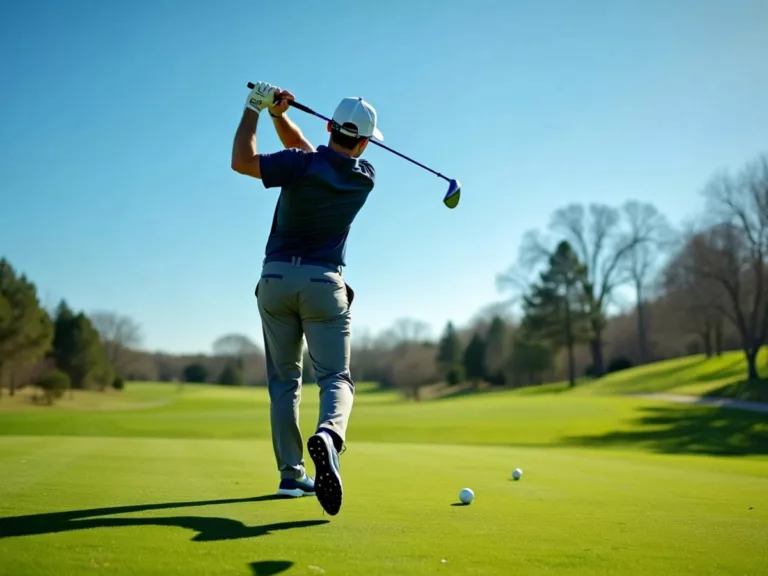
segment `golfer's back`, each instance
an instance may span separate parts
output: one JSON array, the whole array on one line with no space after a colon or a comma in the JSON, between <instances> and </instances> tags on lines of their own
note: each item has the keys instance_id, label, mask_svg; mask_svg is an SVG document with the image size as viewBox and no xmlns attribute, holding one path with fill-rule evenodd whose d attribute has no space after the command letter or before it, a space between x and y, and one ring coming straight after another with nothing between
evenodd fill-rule
<instances>
[{"instance_id":1,"label":"golfer's back","mask_svg":"<svg viewBox=\"0 0 768 576\"><path fill-rule=\"evenodd\" d=\"M285 150L275 154L261 156L264 187L283 186L278 200L266 249L266 259L299 257L306 261L318 261L337 266L345 266L346 242L352 223L365 202L374 185L375 172L371 164L364 160L342 155L325 146L320 146L314 153L297 150Z\"/></svg>"},{"instance_id":2,"label":"golfer's back","mask_svg":"<svg viewBox=\"0 0 768 576\"><path fill-rule=\"evenodd\" d=\"M290 149L260 157L262 180L265 187L282 187L274 216L261 275L256 290L264 337L274 447L282 478L288 482L304 476L304 466L297 410L302 373L302 337L306 338L320 392L320 414L318 427L331 436L337 451L341 449L352 404L354 386L350 371L350 313L354 292L341 277L346 241L353 220L364 204L374 184L374 170L368 162L341 154L321 145L314 153Z\"/></svg>"}]
</instances>

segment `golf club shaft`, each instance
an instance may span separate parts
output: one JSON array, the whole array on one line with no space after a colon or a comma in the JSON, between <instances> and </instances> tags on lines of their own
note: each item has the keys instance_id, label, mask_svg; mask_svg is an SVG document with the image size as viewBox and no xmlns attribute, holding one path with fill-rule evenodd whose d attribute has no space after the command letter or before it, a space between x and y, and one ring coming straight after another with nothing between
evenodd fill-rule
<instances>
[{"instance_id":1,"label":"golf club shaft","mask_svg":"<svg viewBox=\"0 0 768 576\"><path fill-rule=\"evenodd\" d=\"M420 163L401 153L393 149L374 139L370 139L369 141L374 144L406 160L420 167L445 180L450 182L449 178L425 165ZM308 107L294 100L295 101L289 101L289 105L302 111L308 114L313 115L326 121L331 123L331 120ZM251 81L247 85L249 89L253 89L255 86Z\"/></svg>"}]
</instances>

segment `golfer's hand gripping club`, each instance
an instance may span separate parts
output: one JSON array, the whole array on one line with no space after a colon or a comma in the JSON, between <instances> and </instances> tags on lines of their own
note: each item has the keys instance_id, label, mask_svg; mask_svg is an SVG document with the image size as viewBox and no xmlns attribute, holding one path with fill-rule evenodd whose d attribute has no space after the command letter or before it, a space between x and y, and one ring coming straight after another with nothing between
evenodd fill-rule
<instances>
[{"instance_id":1,"label":"golfer's hand gripping club","mask_svg":"<svg viewBox=\"0 0 768 576\"><path fill-rule=\"evenodd\" d=\"M451 209L456 207L459 203L461 192L461 186L459 180L451 179L436 171L387 146L380 142L374 139L370 139L370 142L424 169L449 182L449 188L443 200L444 204ZM256 91L259 96L263 91L265 102L256 105L262 105L261 109L265 108L276 103L276 88L266 83L255 84L249 81L247 87L253 91L258 85L260 90ZM329 118L320 114L308 107L294 100L291 100L287 103L292 107L322 119L328 122L332 121ZM262 85L266 85L268 89L262 89ZM271 93L268 88L272 88ZM261 98L256 97L257 101Z\"/></svg>"},{"instance_id":2,"label":"golfer's hand gripping club","mask_svg":"<svg viewBox=\"0 0 768 576\"><path fill-rule=\"evenodd\" d=\"M298 109L306 113L317 116L327 121L330 121L330 119L326 118L307 107L299 103L294 100L289 101L290 106ZM271 99L266 107L276 104L280 101L276 93L277 89L271 92ZM247 87L252 90L258 86L252 82L248 82Z\"/></svg>"},{"instance_id":3,"label":"golfer's hand gripping club","mask_svg":"<svg viewBox=\"0 0 768 576\"><path fill-rule=\"evenodd\" d=\"M266 108L273 105L278 88L266 82L260 82L256 85L249 83L249 87L251 91L248 96L245 107L257 113L259 113Z\"/></svg>"}]
</instances>

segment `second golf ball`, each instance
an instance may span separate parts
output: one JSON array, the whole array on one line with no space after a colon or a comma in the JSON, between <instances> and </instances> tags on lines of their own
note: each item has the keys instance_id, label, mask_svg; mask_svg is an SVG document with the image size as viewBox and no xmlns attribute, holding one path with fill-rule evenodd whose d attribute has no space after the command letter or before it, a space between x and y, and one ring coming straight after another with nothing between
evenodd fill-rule
<instances>
[{"instance_id":1,"label":"second golf ball","mask_svg":"<svg viewBox=\"0 0 768 576\"><path fill-rule=\"evenodd\" d=\"M519 468L515 468L512 473L512 477L514 480L518 480L522 477L523 473L521 469Z\"/></svg>"},{"instance_id":2,"label":"second golf ball","mask_svg":"<svg viewBox=\"0 0 768 576\"><path fill-rule=\"evenodd\" d=\"M474 499L474 493L470 488L465 488L460 491L459 496L460 501L464 504L470 504Z\"/></svg>"}]
</instances>

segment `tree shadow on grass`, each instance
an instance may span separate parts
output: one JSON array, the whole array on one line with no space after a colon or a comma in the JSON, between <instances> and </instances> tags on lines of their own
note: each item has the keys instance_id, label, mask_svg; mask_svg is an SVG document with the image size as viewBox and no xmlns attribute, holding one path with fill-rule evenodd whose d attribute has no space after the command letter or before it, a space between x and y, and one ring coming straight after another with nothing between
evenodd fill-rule
<instances>
[{"instance_id":1,"label":"tree shadow on grass","mask_svg":"<svg viewBox=\"0 0 768 576\"><path fill-rule=\"evenodd\" d=\"M94 518L104 516L199 506L261 502L279 499L275 494L248 498L166 503L100 508L60 512L46 513L0 518L0 539L10 537L39 535L94 528L140 526L162 526L186 528L197 533L191 541L204 542L260 537L276 531L316 526L328 523L328 520L316 520L285 522L253 526L247 526L236 520L218 517L198 516L182 516L127 518Z\"/></svg>"},{"instance_id":2,"label":"tree shadow on grass","mask_svg":"<svg viewBox=\"0 0 768 576\"><path fill-rule=\"evenodd\" d=\"M746 368L745 363L742 357L737 357L717 370L694 377L692 381L701 382L705 382L721 380L730 376L735 378L746 372Z\"/></svg>"},{"instance_id":3,"label":"tree shadow on grass","mask_svg":"<svg viewBox=\"0 0 768 576\"><path fill-rule=\"evenodd\" d=\"M764 378L757 380L743 380L732 382L713 390L707 391L706 397L723 398L727 398L757 402L768 402L768 379Z\"/></svg>"},{"instance_id":4,"label":"tree shadow on grass","mask_svg":"<svg viewBox=\"0 0 768 576\"><path fill-rule=\"evenodd\" d=\"M294 563L290 561L262 561L258 562L254 562L249 565L250 566L254 576L272 576L286 571L292 567Z\"/></svg>"},{"instance_id":5,"label":"tree shadow on grass","mask_svg":"<svg viewBox=\"0 0 768 576\"><path fill-rule=\"evenodd\" d=\"M628 393L638 390L645 392L650 388L655 392L660 392L677 386L682 382L674 378L675 375L694 369L709 360L703 356L695 360L683 362L662 369L652 369L644 373L642 378L631 378L623 379L624 371L615 372L611 374L606 374L607 379L613 375L617 375L616 380L606 383L606 390L611 392ZM653 364L649 366L653 368ZM601 382L598 378L597 382Z\"/></svg>"},{"instance_id":6,"label":"tree shadow on grass","mask_svg":"<svg viewBox=\"0 0 768 576\"><path fill-rule=\"evenodd\" d=\"M638 417L633 420L626 430L619 430L599 435L574 436L563 438L564 444L592 447L623 446L641 447L662 453L679 454L694 454L723 456L768 455L768 417L764 414L728 408L682 405L648 406L637 409Z\"/></svg>"}]
</instances>

